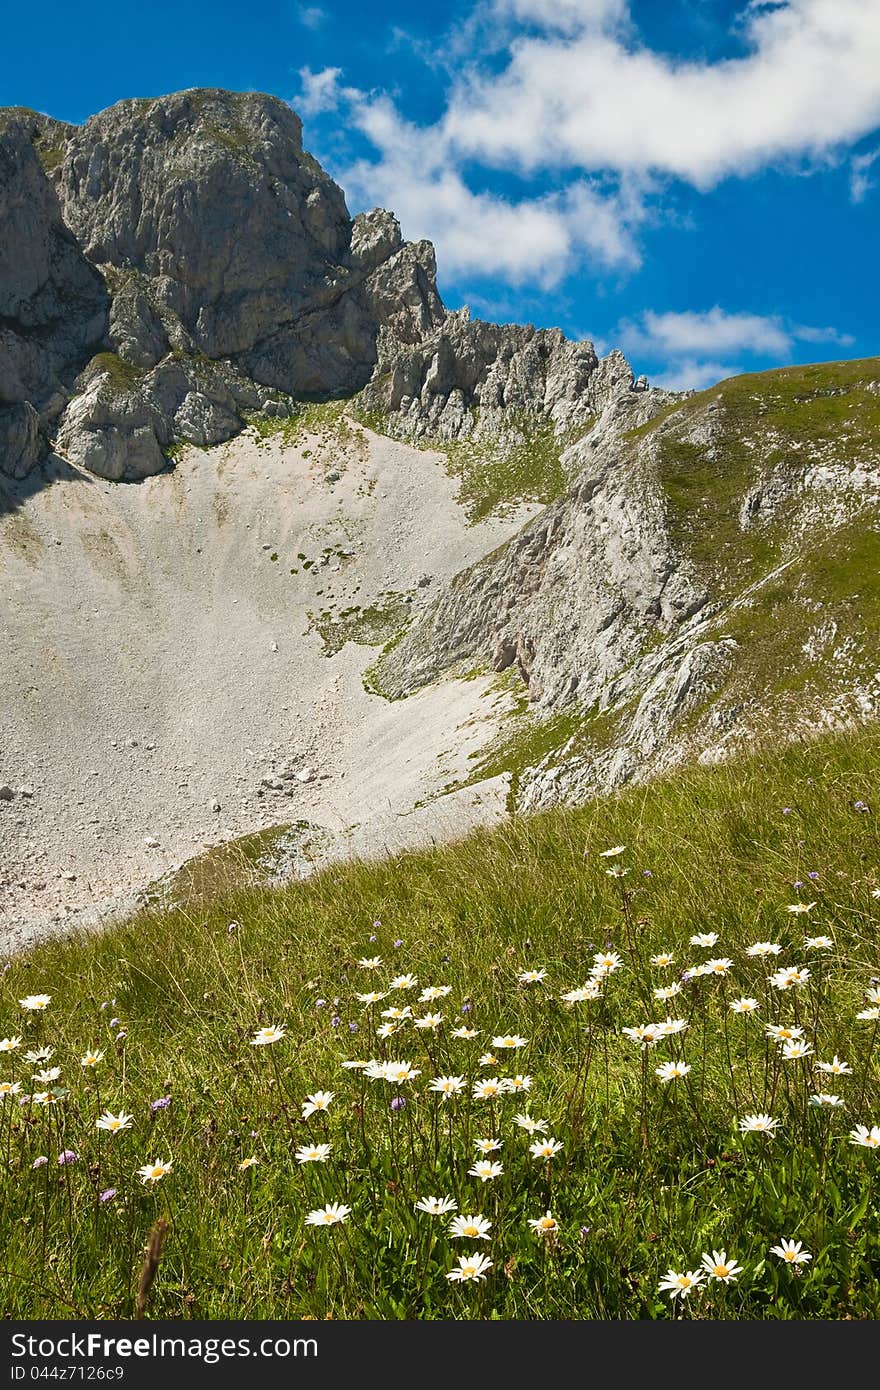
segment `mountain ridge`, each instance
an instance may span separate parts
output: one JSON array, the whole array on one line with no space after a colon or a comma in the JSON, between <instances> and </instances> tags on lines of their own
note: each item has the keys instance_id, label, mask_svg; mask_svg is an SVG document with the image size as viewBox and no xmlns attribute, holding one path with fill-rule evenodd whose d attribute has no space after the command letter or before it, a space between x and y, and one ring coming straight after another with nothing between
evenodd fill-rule
<instances>
[{"instance_id":1,"label":"mountain ridge","mask_svg":"<svg viewBox=\"0 0 880 1390\"><path fill-rule=\"evenodd\" d=\"M284 414L292 399L326 399L372 388L366 403L399 417L400 434L449 438L470 434L474 403L484 405L496 431L507 407L544 416L562 430L611 393L642 387L618 353L602 369L591 344L571 344L557 331L471 321L467 312L448 313L437 292L434 248L427 242L405 243L394 215L378 208L350 219L342 191L302 147L302 123L287 104L270 95L197 88L160 98L124 100L75 127L15 108L0 111L0 133L9 156L0 170L6 201L15 203L23 183L40 187L40 216L24 235L72 239L82 262L104 280L106 317L97 316L79 350L59 362L45 353L22 311L22 301L50 277L50 257L23 283L14 266L24 233L7 217L8 326L0 339L3 361L28 358L30 377L7 391L0 427L7 474L26 476L53 440L68 460L106 478L130 481L161 471L174 444L219 444L242 429L248 410Z\"/></svg>"},{"instance_id":2,"label":"mountain ridge","mask_svg":"<svg viewBox=\"0 0 880 1390\"><path fill-rule=\"evenodd\" d=\"M304 874L341 855L377 855L644 780L687 761L718 762L754 742L877 718L880 697L880 359L818 364L729 379L701 393L652 389L616 349L604 355L554 329L489 324L441 303L431 243L408 243L388 210L349 215L342 192L302 148L300 120L276 97L195 88L163 98L120 102L77 128L18 108L0 112L0 808L6 856L0 871L0 920L13 941L121 912L208 847L258 844L274 875Z\"/></svg>"}]
</instances>

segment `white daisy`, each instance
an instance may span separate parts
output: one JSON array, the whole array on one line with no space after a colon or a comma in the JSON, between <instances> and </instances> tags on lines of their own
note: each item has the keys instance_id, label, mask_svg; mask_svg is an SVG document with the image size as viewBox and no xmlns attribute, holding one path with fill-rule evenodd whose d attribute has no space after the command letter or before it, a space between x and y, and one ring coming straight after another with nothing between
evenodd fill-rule
<instances>
[{"instance_id":1,"label":"white daisy","mask_svg":"<svg viewBox=\"0 0 880 1390\"><path fill-rule=\"evenodd\" d=\"M322 1208L314 1210L308 1213L305 1219L305 1224L317 1226L327 1226L345 1222L350 1214L351 1208L343 1204L331 1203Z\"/></svg>"},{"instance_id":2,"label":"white daisy","mask_svg":"<svg viewBox=\"0 0 880 1390\"><path fill-rule=\"evenodd\" d=\"M295 1152L296 1161L301 1164L312 1162L324 1162L328 1159L332 1147L330 1143L321 1143L316 1145L306 1145L297 1148Z\"/></svg>"},{"instance_id":3,"label":"white daisy","mask_svg":"<svg viewBox=\"0 0 880 1390\"><path fill-rule=\"evenodd\" d=\"M802 1243L783 1238L780 1245L770 1247L770 1251L778 1256L789 1264L800 1265L804 1264L812 1259L812 1254L802 1249Z\"/></svg>"},{"instance_id":4,"label":"white daisy","mask_svg":"<svg viewBox=\"0 0 880 1390\"><path fill-rule=\"evenodd\" d=\"M305 1101L301 1105L303 1119L307 1119L312 1115L319 1112L326 1112L335 1096L335 1092L319 1091L307 1096Z\"/></svg>"},{"instance_id":5,"label":"white daisy","mask_svg":"<svg viewBox=\"0 0 880 1390\"><path fill-rule=\"evenodd\" d=\"M563 1143L550 1136L546 1136L535 1140L529 1147L529 1151L534 1159L548 1161L557 1155L563 1149Z\"/></svg>"},{"instance_id":6,"label":"white daisy","mask_svg":"<svg viewBox=\"0 0 880 1390\"><path fill-rule=\"evenodd\" d=\"M702 1267L710 1279L725 1283L735 1282L739 1274L743 1272L742 1267L734 1260L729 1260L725 1250L720 1251L712 1251L711 1255L703 1253L701 1260Z\"/></svg>"},{"instance_id":7,"label":"white daisy","mask_svg":"<svg viewBox=\"0 0 880 1390\"><path fill-rule=\"evenodd\" d=\"M251 1044L255 1046L262 1046L274 1043L284 1038L286 1030L283 1026L276 1026L272 1025L259 1028L251 1040Z\"/></svg>"},{"instance_id":8,"label":"white daisy","mask_svg":"<svg viewBox=\"0 0 880 1390\"><path fill-rule=\"evenodd\" d=\"M485 1182L501 1175L504 1171L501 1163L497 1161L481 1160L475 1163L468 1171L468 1175L476 1177Z\"/></svg>"},{"instance_id":9,"label":"white daisy","mask_svg":"<svg viewBox=\"0 0 880 1390\"><path fill-rule=\"evenodd\" d=\"M461 1076L438 1076L429 1083L429 1089L443 1095L444 1101L458 1094L463 1090L465 1083L465 1078Z\"/></svg>"},{"instance_id":10,"label":"white daisy","mask_svg":"<svg viewBox=\"0 0 880 1390\"><path fill-rule=\"evenodd\" d=\"M676 1297L685 1298L705 1280L705 1274L703 1270L688 1271L679 1273L670 1268L658 1286L660 1292L669 1292L670 1298L674 1301Z\"/></svg>"},{"instance_id":11,"label":"white daisy","mask_svg":"<svg viewBox=\"0 0 880 1390\"><path fill-rule=\"evenodd\" d=\"M875 1125L870 1128L860 1125L850 1131L850 1142L855 1145L875 1149L880 1148L880 1126Z\"/></svg>"},{"instance_id":12,"label":"white daisy","mask_svg":"<svg viewBox=\"0 0 880 1390\"><path fill-rule=\"evenodd\" d=\"M459 1238L480 1239L485 1240L489 1238L492 1222L480 1215L458 1215L452 1219L449 1225L449 1232L451 1236Z\"/></svg>"},{"instance_id":13,"label":"white daisy","mask_svg":"<svg viewBox=\"0 0 880 1390\"><path fill-rule=\"evenodd\" d=\"M469 1256L459 1256L459 1266L448 1272L446 1277L451 1281L466 1282L478 1282L486 1277L488 1270L492 1268L492 1261L480 1253Z\"/></svg>"},{"instance_id":14,"label":"white daisy","mask_svg":"<svg viewBox=\"0 0 880 1390\"><path fill-rule=\"evenodd\" d=\"M742 1133L762 1133L773 1135L780 1125L780 1121L764 1113L748 1114L739 1120L739 1128Z\"/></svg>"},{"instance_id":15,"label":"white daisy","mask_svg":"<svg viewBox=\"0 0 880 1390\"><path fill-rule=\"evenodd\" d=\"M417 1200L414 1205L417 1209L431 1215L444 1215L457 1209L457 1201L451 1197L440 1197L430 1196Z\"/></svg>"}]
</instances>

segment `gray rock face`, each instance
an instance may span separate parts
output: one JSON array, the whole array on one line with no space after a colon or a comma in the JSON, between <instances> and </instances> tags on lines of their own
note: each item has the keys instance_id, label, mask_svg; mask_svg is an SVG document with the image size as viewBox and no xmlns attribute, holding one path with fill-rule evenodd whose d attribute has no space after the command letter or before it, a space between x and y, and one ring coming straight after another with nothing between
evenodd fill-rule
<instances>
[{"instance_id":1,"label":"gray rock face","mask_svg":"<svg viewBox=\"0 0 880 1390\"><path fill-rule=\"evenodd\" d=\"M4 469L19 476L33 465L44 447L23 404L57 417L77 372L90 365L60 429L59 442L70 460L110 478L135 479L163 467L164 451L175 438L199 444L218 443L242 428L241 409L259 409L270 386L291 396L320 397L354 393L368 381L376 361L378 332L385 326L404 342L415 341L446 315L436 290L432 247L404 245L396 219L382 210L350 220L342 192L301 147L301 122L285 103L268 96L197 89L150 101L123 101L76 129L18 109L0 114L0 227L0 316L9 321L0 338L2 381L0 428ZM213 362L209 388L203 378Z\"/></svg>"},{"instance_id":2,"label":"gray rock face","mask_svg":"<svg viewBox=\"0 0 880 1390\"><path fill-rule=\"evenodd\" d=\"M467 308L448 315L437 327L413 343L386 329L379 337L379 358L372 381L363 394L368 407L389 415L392 430L405 438L435 437L444 441L497 433L518 414L551 421L559 433L583 426L615 397L636 391L632 370L618 351L599 361L590 342L571 343L559 330L537 330L530 326L498 325L471 319Z\"/></svg>"},{"instance_id":3,"label":"gray rock face","mask_svg":"<svg viewBox=\"0 0 880 1390\"><path fill-rule=\"evenodd\" d=\"M6 407L0 407L0 469L13 479L22 479L27 476L39 458L43 448L39 414L29 401L20 401Z\"/></svg>"},{"instance_id":4,"label":"gray rock face","mask_svg":"<svg viewBox=\"0 0 880 1390\"><path fill-rule=\"evenodd\" d=\"M58 447L71 462L113 481L133 481L157 473L169 463L165 450L178 439L202 446L222 442L242 429L241 409L258 409L262 399L261 390L229 364L170 354L150 371L142 371L114 354L98 354L77 380L78 392L66 410L58 434Z\"/></svg>"},{"instance_id":5,"label":"gray rock face","mask_svg":"<svg viewBox=\"0 0 880 1390\"><path fill-rule=\"evenodd\" d=\"M67 397L66 387L103 339L107 329L109 299L100 275L91 267L63 221L56 194L42 166L33 140L40 136L51 139L54 123L36 118L31 122L7 112L0 122L0 470L14 477L26 476L44 449L42 433L51 427Z\"/></svg>"},{"instance_id":6,"label":"gray rock face","mask_svg":"<svg viewBox=\"0 0 880 1390\"><path fill-rule=\"evenodd\" d=\"M386 213L350 221L342 192L302 148L300 120L285 103L268 96L198 89L151 101L124 101L89 120L70 140L58 185L66 219L90 260L108 270L115 289L111 339L118 354L138 366L153 367L169 348L232 361L243 374L292 394L352 393L366 383L376 359L375 340L380 315L402 332L411 318L422 328L443 312L430 272L418 277L426 253L404 247L396 221Z\"/></svg>"},{"instance_id":7,"label":"gray rock face","mask_svg":"<svg viewBox=\"0 0 880 1390\"><path fill-rule=\"evenodd\" d=\"M628 449L620 447L620 435L646 421L671 399L669 392L631 392L613 399L590 432L563 454L564 470L577 479L566 495L548 507L506 545L451 582L377 669L383 690L401 696L432 680L458 660L479 658L499 672L515 664L534 704L547 713L576 700L587 707L607 698L607 687L640 652L646 623L668 631L695 612L707 598L678 566L666 527L661 492L649 468L639 466Z\"/></svg>"},{"instance_id":8,"label":"gray rock face","mask_svg":"<svg viewBox=\"0 0 880 1390\"><path fill-rule=\"evenodd\" d=\"M0 113L1 192L0 281L0 331L0 466L16 477L31 470L45 447L44 426L55 420L76 388L56 435L69 462L118 481L142 478L165 466L168 446L178 440L203 445L220 442L241 429L243 410L290 408L270 396L325 398L364 391L363 406L388 416L387 429L404 437L449 440L500 435L526 417L550 421L559 434L585 425L614 399L640 390L620 353L599 361L590 343L569 343L560 332L471 321L467 309L448 315L437 293L434 251L429 242L405 243L394 215L379 208L350 220L342 192L302 147L300 121L285 103L267 95L195 89L158 99L122 101L76 128L18 109Z\"/></svg>"}]
</instances>

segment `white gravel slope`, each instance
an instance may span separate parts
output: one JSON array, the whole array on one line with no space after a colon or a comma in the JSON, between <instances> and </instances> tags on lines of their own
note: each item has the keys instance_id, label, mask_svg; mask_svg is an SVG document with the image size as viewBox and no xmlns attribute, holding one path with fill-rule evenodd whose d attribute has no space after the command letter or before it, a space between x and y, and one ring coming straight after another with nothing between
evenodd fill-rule
<instances>
[{"instance_id":1,"label":"white gravel slope","mask_svg":"<svg viewBox=\"0 0 880 1390\"><path fill-rule=\"evenodd\" d=\"M326 607L367 606L392 590L426 602L437 583L497 546L537 508L468 528L440 456L353 427L347 436L304 437L294 448L246 435L213 450L188 450L171 471L136 485L110 484L85 475L68 475L0 514L0 778L16 795L0 802L0 950L128 908L137 891L205 846L274 824L304 818L330 831L328 853L370 855L451 836L504 814L503 779L415 807L467 769L467 754L490 738L504 702L486 700L488 679L442 682L405 701L390 703L363 690L362 675L377 650L350 642L328 657L308 617ZM283 763L316 773L312 782L289 779L293 796L259 786ZM304 571L302 554L317 563Z\"/></svg>"}]
</instances>

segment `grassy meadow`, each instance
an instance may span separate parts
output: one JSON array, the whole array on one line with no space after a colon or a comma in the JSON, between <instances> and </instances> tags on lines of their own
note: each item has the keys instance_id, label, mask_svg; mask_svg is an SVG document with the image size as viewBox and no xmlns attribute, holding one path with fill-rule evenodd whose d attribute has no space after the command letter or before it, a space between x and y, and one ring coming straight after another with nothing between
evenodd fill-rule
<instances>
[{"instance_id":1,"label":"grassy meadow","mask_svg":"<svg viewBox=\"0 0 880 1390\"><path fill-rule=\"evenodd\" d=\"M7 1317L638 1319L872 1319L880 1306L880 839L880 729L864 729L768 750L727 766L694 768L579 808L517 820L449 846L378 863L341 865L281 890L254 887L141 917L97 935L47 943L5 963L0 981L0 1300ZM167 1222L159 1263L138 1289L146 1245L158 1221Z\"/></svg>"}]
</instances>

